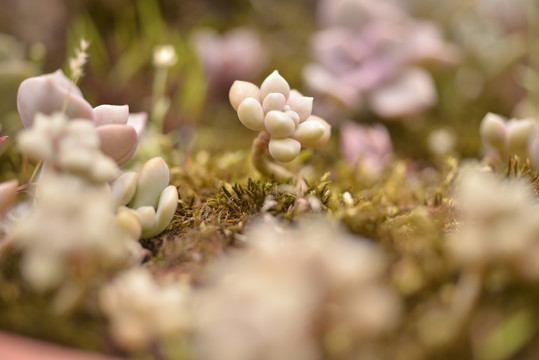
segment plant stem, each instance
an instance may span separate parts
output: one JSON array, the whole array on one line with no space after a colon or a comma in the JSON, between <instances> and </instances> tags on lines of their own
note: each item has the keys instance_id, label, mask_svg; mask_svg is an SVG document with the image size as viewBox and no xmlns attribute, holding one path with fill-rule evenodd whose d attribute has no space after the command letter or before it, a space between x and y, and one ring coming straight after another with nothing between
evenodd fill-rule
<instances>
[{"instance_id":1,"label":"plant stem","mask_svg":"<svg viewBox=\"0 0 539 360\"><path fill-rule=\"evenodd\" d=\"M296 176L280 165L269 160L267 156L268 152L267 148L270 140L270 134L266 131L261 131L254 140L252 146L252 160L255 167L263 176L272 177L279 181L284 181L290 178L294 178Z\"/></svg>"}]
</instances>

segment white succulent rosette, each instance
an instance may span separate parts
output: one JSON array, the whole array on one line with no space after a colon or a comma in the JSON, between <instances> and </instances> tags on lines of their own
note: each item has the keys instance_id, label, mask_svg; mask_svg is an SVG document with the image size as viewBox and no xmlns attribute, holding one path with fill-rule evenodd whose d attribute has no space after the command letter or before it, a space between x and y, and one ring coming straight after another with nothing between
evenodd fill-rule
<instances>
[{"instance_id":1,"label":"white succulent rosette","mask_svg":"<svg viewBox=\"0 0 539 360\"><path fill-rule=\"evenodd\" d=\"M172 220L176 210L179 198L177 189L174 185L169 185L170 171L165 161L159 156L146 161L139 173L133 171L125 172L114 181L111 187L113 206L117 211L117 219L121 226L136 237L149 238L157 235L165 230Z\"/></svg>"},{"instance_id":2,"label":"white succulent rosette","mask_svg":"<svg viewBox=\"0 0 539 360\"><path fill-rule=\"evenodd\" d=\"M323 119L312 114L313 98L304 96L296 90L291 90L286 80L276 70L263 81L259 89L255 84L244 81L235 81L229 92L229 99L243 125L252 130L269 133L270 137L268 148L270 155L276 160L282 162L290 162L298 156L302 147L315 148L323 145L328 141L330 134L330 125Z\"/></svg>"}]
</instances>

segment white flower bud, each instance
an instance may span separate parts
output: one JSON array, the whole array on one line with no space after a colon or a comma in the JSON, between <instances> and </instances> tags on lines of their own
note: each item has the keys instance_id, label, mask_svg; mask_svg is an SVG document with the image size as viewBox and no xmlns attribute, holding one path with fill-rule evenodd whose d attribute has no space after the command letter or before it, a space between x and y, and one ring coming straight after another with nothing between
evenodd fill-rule
<instances>
[{"instance_id":1,"label":"white flower bud","mask_svg":"<svg viewBox=\"0 0 539 360\"><path fill-rule=\"evenodd\" d=\"M259 100L259 88L255 84L245 81L238 81L238 80L234 82L229 91L229 100L233 108L238 111L239 106L246 98L251 97Z\"/></svg>"},{"instance_id":2,"label":"white flower bud","mask_svg":"<svg viewBox=\"0 0 539 360\"><path fill-rule=\"evenodd\" d=\"M120 171L117 166L116 162L112 159L108 157L101 157L98 161L94 162L91 171L91 177L93 181L100 182L108 182L113 180L119 175Z\"/></svg>"},{"instance_id":3,"label":"white flower bud","mask_svg":"<svg viewBox=\"0 0 539 360\"><path fill-rule=\"evenodd\" d=\"M136 209L142 206L149 206L156 207L160 194L169 183L170 172L168 167L164 160L160 157L156 157L147 161L143 166L139 174L137 181L137 188L134 197L129 206Z\"/></svg>"},{"instance_id":4,"label":"white flower bud","mask_svg":"<svg viewBox=\"0 0 539 360\"><path fill-rule=\"evenodd\" d=\"M100 144L99 136L97 134L91 121L84 119L76 119L70 121L66 123L65 133L70 136L66 137L64 134L64 139L71 139L78 143L90 148L99 148Z\"/></svg>"},{"instance_id":5,"label":"white flower bud","mask_svg":"<svg viewBox=\"0 0 539 360\"><path fill-rule=\"evenodd\" d=\"M90 152L83 148L75 148L63 147L58 155L58 164L64 169L74 173L78 173L85 174L89 172L92 167L95 160L94 153Z\"/></svg>"},{"instance_id":6,"label":"white flower bud","mask_svg":"<svg viewBox=\"0 0 539 360\"><path fill-rule=\"evenodd\" d=\"M159 45L154 48L153 55L153 65L158 68L167 68L171 67L175 65L177 61L177 57L176 52L174 46L170 45Z\"/></svg>"},{"instance_id":7,"label":"white flower bud","mask_svg":"<svg viewBox=\"0 0 539 360\"><path fill-rule=\"evenodd\" d=\"M507 132L505 123L502 117L498 115L492 113L488 113L483 119L480 126L480 134L483 141L486 145L497 150L502 153L505 151L505 147Z\"/></svg>"},{"instance_id":8,"label":"white flower bud","mask_svg":"<svg viewBox=\"0 0 539 360\"><path fill-rule=\"evenodd\" d=\"M530 119L515 120L509 121L507 129L508 133L507 138L507 149L510 154L515 154L523 158L527 157L527 152L528 142L531 136L537 129L537 124L535 119L529 118Z\"/></svg>"},{"instance_id":9,"label":"white flower bud","mask_svg":"<svg viewBox=\"0 0 539 360\"><path fill-rule=\"evenodd\" d=\"M17 146L20 152L26 155L30 158L36 160L42 160L50 159L53 155L54 151L52 143L50 142L48 138L39 133L31 131L27 131L25 132L21 132L17 137Z\"/></svg>"},{"instance_id":10,"label":"white flower bud","mask_svg":"<svg viewBox=\"0 0 539 360\"><path fill-rule=\"evenodd\" d=\"M305 122L300 124L301 125L308 122L316 122L320 124L324 127L324 132L322 136L317 140L313 142L308 143L306 142L302 142L302 146L308 148L314 148L319 147L323 145L329 140L331 133L331 127L329 123L328 123L323 119L317 116L313 115L311 115Z\"/></svg>"},{"instance_id":11,"label":"white flower bud","mask_svg":"<svg viewBox=\"0 0 539 360\"><path fill-rule=\"evenodd\" d=\"M285 99L288 99L290 92L290 87L286 80L279 74L277 70L276 70L268 76L261 85L260 90L260 99L264 100L267 95L271 93L280 93L284 95Z\"/></svg>"},{"instance_id":12,"label":"white flower bud","mask_svg":"<svg viewBox=\"0 0 539 360\"><path fill-rule=\"evenodd\" d=\"M298 126L292 137L298 141L303 144L310 144L314 143L320 139L325 133L326 128L321 122L317 121L310 120L300 123Z\"/></svg>"},{"instance_id":13,"label":"white flower bud","mask_svg":"<svg viewBox=\"0 0 539 360\"><path fill-rule=\"evenodd\" d=\"M295 123L293 119L288 115L280 111L270 111L266 116L264 121L265 127L272 137L280 138L284 138L292 135L295 129Z\"/></svg>"},{"instance_id":14,"label":"white flower bud","mask_svg":"<svg viewBox=\"0 0 539 360\"><path fill-rule=\"evenodd\" d=\"M270 93L264 98L263 103L263 107L264 113L268 113L269 111L276 110L282 110L285 104L286 100L283 94L279 93Z\"/></svg>"},{"instance_id":15,"label":"white flower bud","mask_svg":"<svg viewBox=\"0 0 539 360\"><path fill-rule=\"evenodd\" d=\"M244 126L252 130L259 131L264 130L264 112L262 106L259 101L252 97L249 97L242 101L238 108L238 117Z\"/></svg>"},{"instance_id":16,"label":"white flower bud","mask_svg":"<svg viewBox=\"0 0 539 360\"><path fill-rule=\"evenodd\" d=\"M301 148L301 144L296 140L290 138L280 139L276 139L272 138L268 145L268 149L272 157L276 160L282 162L289 162L295 159L299 155Z\"/></svg>"},{"instance_id":17,"label":"white flower bud","mask_svg":"<svg viewBox=\"0 0 539 360\"><path fill-rule=\"evenodd\" d=\"M302 96L298 91L292 90L288 99L287 103L291 108L293 110L298 114L301 122L305 121L312 113L313 103L313 97L308 97Z\"/></svg>"}]
</instances>

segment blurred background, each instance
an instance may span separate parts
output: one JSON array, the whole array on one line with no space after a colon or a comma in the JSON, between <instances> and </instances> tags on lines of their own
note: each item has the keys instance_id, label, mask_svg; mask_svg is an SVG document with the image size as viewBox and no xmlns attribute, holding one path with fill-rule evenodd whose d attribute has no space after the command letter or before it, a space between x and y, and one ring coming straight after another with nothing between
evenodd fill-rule
<instances>
[{"instance_id":1,"label":"blurred background","mask_svg":"<svg viewBox=\"0 0 539 360\"><path fill-rule=\"evenodd\" d=\"M359 151L375 151L357 148L358 139L370 139L374 148L389 147L399 155L431 162L441 155L478 156L481 150L477 129L481 118L489 111L508 116L526 117L535 115L537 106L539 50L539 10L535 0L388 0L380 1L358 0L253 0L249 1L187 0L91 0L0 0L0 112L3 135L11 135L21 127L17 119L15 98L17 86L25 77L67 68L67 60L82 37L90 41L89 60L79 86L91 104L129 104L131 111L153 112L156 69L151 60L157 46L167 44L174 46L178 61L168 69L164 94L170 101L164 116L163 131L177 136L177 143L187 151L203 149L213 152L248 148L254 134L241 126L227 100L228 88L236 78L259 83L275 68L296 88L308 96L315 96L315 112L334 124L333 145L321 152L329 160L344 157L353 165ZM389 146L372 140L389 137ZM9 146L8 141L0 150L3 154Z\"/></svg>"}]
</instances>

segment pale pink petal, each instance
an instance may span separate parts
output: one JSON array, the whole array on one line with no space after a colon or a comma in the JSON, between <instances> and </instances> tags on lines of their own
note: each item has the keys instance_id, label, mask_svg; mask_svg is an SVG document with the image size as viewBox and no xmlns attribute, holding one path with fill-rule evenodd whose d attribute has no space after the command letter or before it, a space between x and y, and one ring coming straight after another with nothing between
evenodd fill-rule
<instances>
[{"instance_id":1,"label":"pale pink petal","mask_svg":"<svg viewBox=\"0 0 539 360\"><path fill-rule=\"evenodd\" d=\"M134 155L137 145L137 134L135 130L132 126L116 124L108 124L96 128L100 139L100 146L103 153L108 156L114 159L119 166L124 164Z\"/></svg>"}]
</instances>

